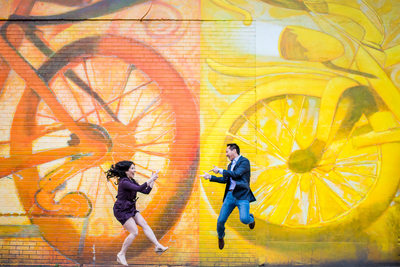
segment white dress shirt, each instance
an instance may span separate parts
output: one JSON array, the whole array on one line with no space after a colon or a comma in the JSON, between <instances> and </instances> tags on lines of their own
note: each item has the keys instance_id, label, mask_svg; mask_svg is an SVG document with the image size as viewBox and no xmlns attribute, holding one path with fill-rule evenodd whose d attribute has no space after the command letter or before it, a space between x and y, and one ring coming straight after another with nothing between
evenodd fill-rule
<instances>
[{"instance_id":1,"label":"white dress shirt","mask_svg":"<svg viewBox=\"0 0 400 267\"><path fill-rule=\"evenodd\" d=\"M241 156L242 155L238 155L237 157L232 160L231 165L230 171L234 171L233 170L238 160ZM233 190L235 187L236 186L236 182L231 178L230 179L230 185L229 190ZM223 170L221 167L219 170L220 175L221 174L223 174Z\"/></svg>"}]
</instances>

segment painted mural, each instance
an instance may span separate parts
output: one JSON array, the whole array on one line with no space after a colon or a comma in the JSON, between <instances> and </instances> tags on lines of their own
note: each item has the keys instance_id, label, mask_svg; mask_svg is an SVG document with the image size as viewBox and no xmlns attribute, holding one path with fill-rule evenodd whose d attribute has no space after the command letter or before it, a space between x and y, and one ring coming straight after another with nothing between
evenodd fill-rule
<instances>
[{"instance_id":1,"label":"painted mural","mask_svg":"<svg viewBox=\"0 0 400 267\"><path fill-rule=\"evenodd\" d=\"M159 180L160 187L147 197L141 197L140 209L151 225L160 225L154 229L160 237L165 236L176 224L191 195L198 158L199 134L199 114L196 94L199 76L193 63L181 62L179 46L184 42L190 27L189 22L179 22L182 12L189 7L187 14L196 12L195 5L156 1L78 1L65 7L61 1L38 2L32 1L15 1L9 8L16 11L2 26L1 54L4 60L2 113L8 115L9 126L2 125L3 156L1 165L2 191L15 190L16 206L3 206L3 221L10 225L31 229L48 244L49 248L75 262L85 263L107 261L109 256L117 253L126 233L113 215L112 208L117 192L115 183L106 181L104 173L111 165L121 160L134 160L141 178L150 177L152 171L158 168L164 178ZM158 22L141 23L140 19L145 15L150 19L160 13L177 20L166 27ZM137 256L151 245L143 236L137 239ZM194 41L183 51L190 54L197 50L198 43ZM176 216L168 216L173 211Z\"/></svg>"},{"instance_id":2,"label":"painted mural","mask_svg":"<svg viewBox=\"0 0 400 267\"><path fill-rule=\"evenodd\" d=\"M251 186L258 201L251 207L256 218L257 232L249 234L237 219L231 221L231 235L240 240L232 251L251 251L259 261L255 263L312 264L340 261L378 261L397 257L398 215L396 196L399 181L397 132L399 117L398 65L399 51L397 17L393 15L399 7L392 1L235 1L216 0L203 2L203 19L221 18L203 28L202 37L206 47L202 75L202 99L212 99L214 110L209 110L209 128L201 143L201 170L214 165L224 166L227 162L222 152L226 143L237 142L252 164ZM216 188L212 184L202 183L203 197L208 209L218 215L221 200L215 197ZM208 255L209 249L200 242L201 255ZM213 226L204 223L203 228L212 230ZM217 195L224 194L221 187Z\"/></svg>"},{"instance_id":3,"label":"painted mural","mask_svg":"<svg viewBox=\"0 0 400 267\"><path fill-rule=\"evenodd\" d=\"M279 264L300 265L346 262L396 263L400 261L398 242L400 222L398 197L400 150L400 42L399 3L394 0L366 1L346 0L203 0L191 1L169 0L83 0L70 1L45 0L0 1L1 32L0 45L0 152L0 191L3 197L0 207L0 264L26 265L33 264L116 264L115 257L127 233L113 216L112 210L118 186L107 181L104 172L113 164L121 160L134 160L140 182L144 182L154 170L161 170L152 194L139 196L139 209L162 243L170 247L167 253L156 257L152 245L141 232L126 255L131 264L166 264L204 266ZM217 166L224 169L228 162L225 156L226 143L237 143L251 164L251 187L257 199L250 207L257 223L254 231L240 223L237 210L228 219L224 249L219 251L216 228L224 187L202 180L198 175Z\"/></svg>"}]
</instances>

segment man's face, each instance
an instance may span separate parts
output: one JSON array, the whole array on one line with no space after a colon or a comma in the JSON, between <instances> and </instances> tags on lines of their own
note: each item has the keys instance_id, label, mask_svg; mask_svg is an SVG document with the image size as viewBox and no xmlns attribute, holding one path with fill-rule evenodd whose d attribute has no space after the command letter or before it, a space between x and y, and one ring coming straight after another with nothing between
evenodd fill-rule
<instances>
[{"instance_id":1,"label":"man's face","mask_svg":"<svg viewBox=\"0 0 400 267\"><path fill-rule=\"evenodd\" d=\"M228 146L226 149L226 154L227 158L231 161L237 156L236 150L235 149L231 150Z\"/></svg>"}]
</instances>

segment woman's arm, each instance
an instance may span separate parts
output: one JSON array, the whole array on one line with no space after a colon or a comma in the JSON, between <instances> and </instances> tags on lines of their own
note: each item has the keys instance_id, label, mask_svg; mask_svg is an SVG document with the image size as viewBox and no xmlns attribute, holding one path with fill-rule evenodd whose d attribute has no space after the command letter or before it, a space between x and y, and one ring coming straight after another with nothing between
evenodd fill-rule
<instances>
[{"instance_id":1,"label":"woman's arm","mask_svg":"<svg viewBox=\"0 0 400 267\"><path fill-rule=\"evenodd\" d=\"M155 180L153 180L149 182L148 180L148 187L154 188L153 187L155 183Z\"/></svg>"},{"instance_id":2,"label":"woman's arm","mask_svg":"<svg viewBox=\"0 0 400 267\"><path fill-rule=\"evenodd\" d=\"M146 189L147 185L148 186L147 182L146 182L141 185L136 184L131 182L128 180L125 179L121 181L119 186L120 186L125 190L141 192Z\"/></svg>"},{"instance_id":3,"label":"woman's arm","mask_svg":"<svg viewBox=\"0 0 400 267\"><path fill-rule=\"evenodd\" d=\"M149 194L151 191L153 187L153 185L151 185L148 181L144 184L147 184L147 186L143 191L139 191L144 194ZM154 185L154 182L153 183Z\"/></svg>"},{"instance_id":4,"label":"woman's arm","mask_svg":"<svg viewBox=\"0 0 400 267\"><path fill-rule=\"evenodd\" d=\"M142 191L141 192L141 193L148 194L150 193L154 185L155 181L158 177L158 173L159 171L154 172L156 173L152 173L152 175L150 179L145 183L147 183L147 187Z\"/></svg>"}]
</instances>

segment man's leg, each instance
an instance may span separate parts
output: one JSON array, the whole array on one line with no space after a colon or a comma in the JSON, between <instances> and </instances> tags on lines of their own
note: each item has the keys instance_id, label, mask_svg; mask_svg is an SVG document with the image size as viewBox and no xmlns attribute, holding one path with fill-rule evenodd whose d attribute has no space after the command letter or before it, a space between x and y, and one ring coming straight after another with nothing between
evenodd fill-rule
<instances>
[{"instance_id":1,"label":"man's leg","mask_svg":"<svg viewBox=\"0 0 400 267\"><path fill-rule=\"evenodd\" d=\"M237 200L237 205L239 210L240 220L243 224L250 224L254 222L254 218L253 214L250 214L250 204L248 200Z\"/></svg>"},{"instance_id":2,"label":"man's leg","mask_svg":"<svg viewBox=\"0 0 400 267\"><path fill-rule=\"evenodd\" d=\"M229 216L232 212L235 207L235 202L233 197L232 192L228 192L228 193L224 201L220 211L217 223L217 230L218 236L221 240L225 235L225 226L224 226Z\"/></svg>"}]
</instances>

